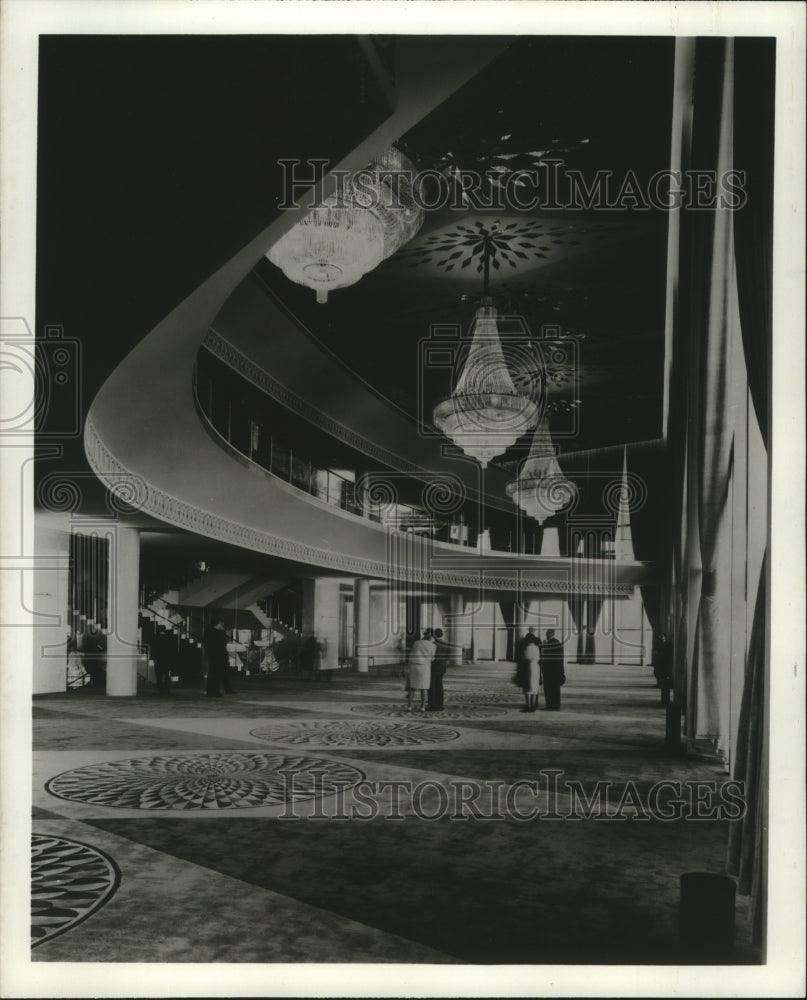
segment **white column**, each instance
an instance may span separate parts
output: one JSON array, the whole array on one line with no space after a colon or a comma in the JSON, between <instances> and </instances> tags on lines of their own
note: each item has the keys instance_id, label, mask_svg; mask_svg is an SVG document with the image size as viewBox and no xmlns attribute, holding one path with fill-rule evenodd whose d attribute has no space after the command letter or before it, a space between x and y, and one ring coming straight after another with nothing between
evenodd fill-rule
<instances>
[{"instance_id":1,"label":"white column","mask_svg":"<svg viewBox=\"0 0 807 1000\"><path fill-rule=\"evenodd\" d=\"M108 616L107 663L106 694L112 696L133 696L137 694L139 574L139 559L140 541L138 529L117 525L109 536Z\"/></svg>"},{"instance_id":2,"label":"white column","mask_svg":"<svg viewBox=\"0 0 807 1000\"><path fill-rule=\"evenodd\" d=\"M462 665L463 659L463 651L461 639L462 626L460 621L465 609L464 595L460 592L452 591L449 596L450 604L449 619L447 625L448 641L451 645L450 663L454 665Z\"/></svg>"},{"instance_id":3,"label":"white column","mask_svg":"<svg viewBox=\"0 0 807 1000\"><path fill-rule=\"evenodd\" d=\"M559 530L557 526L544 528L541 543L541 551L539 555L553 557L560 557L559 538Z\"/></svg>"},{"instance_id":4,"label":"white column","mask_svg":"<svg viewBox=\"0 0 807 1000\"><path fill-rule=\"evenodd\" d=\"M34 575L34 607L36 618L32 630L34 647L33 676L33 694L60 692L66 690L67 648L67 634L70 628L68 587L71 526L68 513L36 511L34 516L36 564Z\"/></svg>"},{"instance_id":5,"label":"white column","mask_svg":"<svg viewBox=\"0 0 807 1000\"><path fill-rule=\"evenodd\" d=\"M315 636L325 647L320 660L329 669L338 668L338 658L340 631L340 580L333 578L303 579L303 595L302 630L304 634Z\"/></svg>"},{"instance_id":6,"label":"white column","mask_svg":"<svg viewBox=\"0 0 807 1000\"><path fill-rule=\"evenodd\" d=\"M358 672L368 672L369 666L370 614L370 581L366 578L356 578L354 585L354 590L356 659Z\"/></svg>"},{"instance_id":7,"label":"white column","mask_svg":"<svg viewBox=\"0 0 807 1000\"><path fill-rule=\"evenodd\" d=\"M527 627L527 611L525 607L528 603L527 599L522 595L517 592L515 596L514 625L514 640L517 641L526 635Z\"/></svg>"}]
</instances>

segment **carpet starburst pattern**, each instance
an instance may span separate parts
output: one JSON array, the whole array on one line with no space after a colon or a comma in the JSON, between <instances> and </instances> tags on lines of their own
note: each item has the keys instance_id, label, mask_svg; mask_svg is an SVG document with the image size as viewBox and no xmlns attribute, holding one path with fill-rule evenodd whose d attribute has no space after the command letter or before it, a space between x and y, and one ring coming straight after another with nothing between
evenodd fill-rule
<instances>
[{"instance_id":1,"label":"carpet starburst pattern","mask_svg":"<svg viewBox=\"0 0 807 1000\"><path fill-rule=\"evenodd\" d=\"M98 849L70 839L39 834L31 834L31 947L35 946L71 929L101 908L114 895L120 881L120 873L114 861Z\"/></svg>"},{"instance_id":2,"label":"carpet starburst pattern","mask_svg":"<svg viewBox=\"0 0 807 1000\"><path fill-rule=\"evenodd\" d=\"M251 731L251 735L274 743L291 744L318 744L337 747L398 747L440 743L458 738L459 733L451 729L411 722L384 722L347 720L323 721L318 720L266 726Z\"/></svg>"},{"instance_id":3,"label":"carpet starburst pattern","mask_svg":"<svg viewBox=\"0 0 807 1000\"><path fill-rule=\"evenodd\" d=\"M456 720L489 719L507 714L507 710L499 707L489 706L464 705L455 707L451 706L439 711L424 713L424 718L435 721L442 720ZM404 719L411 719L413 715L420 716L420 712L408 712L405 705L389 704L369 704L352 706L351 711L368 715Z\"/></svg>"},{"instance_id":4,"label":"carpet starburst pattern","mask_svg":"<svg viewBox=\"0 0 807 1000\"><path fill-rule=\"evenodd\" d=\"M50 780L45 787L50 794L63 799L104 806L150 810L214 810L253 808L283 804L290 801L303 801L334 793L339 788L350 787L365 777L360 770L347 764L316 758L267 753L221 752L195 755L145 757L92 764L63 773Z\"/></svg>"}]
</instances>

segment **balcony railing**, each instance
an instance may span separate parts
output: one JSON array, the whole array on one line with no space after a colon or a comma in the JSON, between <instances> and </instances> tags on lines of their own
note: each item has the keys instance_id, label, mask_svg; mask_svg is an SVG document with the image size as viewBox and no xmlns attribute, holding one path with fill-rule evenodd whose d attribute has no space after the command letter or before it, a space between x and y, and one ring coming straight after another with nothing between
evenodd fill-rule
<instances>
[{"instance_id":1,"label":"balcony railing","mask_svg":"<svg viewBox=\"0 0 807 1000\"><path fill-rule=\"evenodd\" d=\"M198 368L194 368L194 391L198 409L214 430L239 454L265 471L321 502L355 515L402 530L458 543L468 539L468 531L452 531L450 522L437 520L421 507L399 503L391 509L389 504L374 503L367 497L358 497L354 480L332 469L320 468L281 437L268 431L265 425L251 416L241 402L214 388L212 377L199 378Z\"/></svg>"}]
</instances>

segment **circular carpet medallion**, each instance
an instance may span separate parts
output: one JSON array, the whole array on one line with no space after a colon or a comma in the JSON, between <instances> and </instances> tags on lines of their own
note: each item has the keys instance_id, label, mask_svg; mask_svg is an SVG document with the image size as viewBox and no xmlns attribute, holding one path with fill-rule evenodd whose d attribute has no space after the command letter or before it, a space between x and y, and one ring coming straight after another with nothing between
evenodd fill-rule
<instances>
[{"instance_id":1,"label":"circular carpet medallion","mask_svg":"<svg viewBox=\"0 0 807 1000\"><path fill-rule=\"evenodd\" d=\"M452 701L456 701L464 704L468 703L481 705L503 703L519 704L522 699L522 692L515 684L490 687L470 688L466 690L457 690L451 692Z\"/></svg>"},{"instance_id":2,"label":"circular carpet medallion","mask_svg":"<svg viewBox=\"0 0 807 1000\"><path fill-rule=\"evenodd\" d=\"M152 810L211 810L252 808L307 800L332 794L339 788L351 787L365 778L363 772L347 764L310 757L257 752L225 752L178 756L158 756L103 762L77 768L54 777L44 786L50 794L68 800L103 806Z\"/></svg>"},{"instance_id":3,"label":"circular carpet medallion","mask_svg":"<svg viewBox=\"0 0 807 1000\"><path fill-rule=\"evenodd\" d=\"M336 721L316 720L264 726L251 731L251 735L274 743L293 744L315 744L333 747L400 747L439 743L458 738L460 734L455 730L413 722L385 722L342 720Z\"/></svg>"},{"instance_id":4,"label":"circular carpet medallion","mask_svg":"<svg viewBox=\"0 0 807 1000\"><path fill-rule=\"evenodd\" d=\"M117 889L120 879L120 872L112 859L99 850L83 843L61 837L32 834L31 841L32 862L31 869L31 947L35 946L71 929L93 914L110 899Z\"/></svg>"},{"instance_id":5,"label":"circular carpet medallion","mask_svg":"<svg viewBox=\"0 0 807 1000\"><path fill-rule=\"evenodd\" d=\"M405 719L427 719L431 721L454 720L490 719L496 717L504 716L508 713L505 708L471 705L449 706L440 711L422 713L418 711L408 712L404 704L372 704L351 706L351 711L369 715Z\"/></svg>"}]
</instances>

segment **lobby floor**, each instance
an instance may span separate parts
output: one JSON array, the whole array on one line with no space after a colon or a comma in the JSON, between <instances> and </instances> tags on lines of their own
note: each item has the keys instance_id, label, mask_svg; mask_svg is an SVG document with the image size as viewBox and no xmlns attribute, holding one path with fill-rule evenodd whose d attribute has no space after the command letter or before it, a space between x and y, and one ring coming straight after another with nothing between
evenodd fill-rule
<instances>
[{"instance_id":1,"label":"lobby floor","mask_svg":"<svg viewBox=\"0 0 807 1000\"><path fill-rule=\"evenodd\" d=\"M483 663L448 670L443 713L406 713L402 678L340 672L331 683L278 676L234 679L235 695L206 699L199 683L163 697L148 689L131 699L114 699L86 690L34 698L32 959L43 962L227 962L553 964L677 964L679 879L685 871L723 872L729 819L661 818L670 802L654 798L653 784L665 779L684 783L727 779L717 766L664 753L664 711L649 667L568 664L561 711L525 714L507 663ZM749 945L745 900L737 898L735 963L754 964L760 957ZM603 811L584 818L569 782L592 801L597 781L607 782Z\"/></svg>"}]
</instances>

